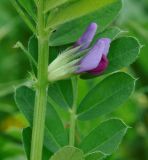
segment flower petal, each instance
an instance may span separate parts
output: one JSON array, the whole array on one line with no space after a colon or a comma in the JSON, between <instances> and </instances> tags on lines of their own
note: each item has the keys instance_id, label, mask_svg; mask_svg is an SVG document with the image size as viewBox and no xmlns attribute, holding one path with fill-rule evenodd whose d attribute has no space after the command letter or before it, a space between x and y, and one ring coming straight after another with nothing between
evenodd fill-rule
<instances>
[{"instance_id":1,"label":"flower petal","mask_svg":"<svg viewBox=\"0 0 148 160\"><path fill-rule=\"evenodd\" d=\"M106 56L104 55L103 55L101 60L98 66L94 69L88 72L95 75L98 75L105 71L105 70L108 66L109 62Z\"/></svg>"},{"instance_id":2,"label":"flower petal","mask_svg":"<svg viewBox=\"0 0 148 160\"><path fill-rule=\"evenodd\" d=\"M94 46L88 53L81 61L80 63L80 67L78 71L78 73L89 71L96 68L100 62L102 57L105 46L104 42L100 40L94 45Z\"/></svg>"},{"instance_id":3,"label":"flower petal","mask_svg":"<svg viewBox=\"0 0 148 160\"><path fill-rule=\"evenodd\" d=\"M112 39L107 38L103 38L100 40L104 41L105 45L104 51L103 55L107 56L109 51L111 40Z\"/></svg>"},{"instance_id":4,"label":"flower petal","mask_svg":"<svg viewBox=\"0 0 148 160\"><path fill-rule=\"evenodd\" d=\"M103 62L105 61L106 63L106 59L105 59L107 54L108 54L110 44L111 40L107 38L101 38L103 39L98 40L96 44L94 46L85 57L81 60L79 70L76 72L79 73L86 72L96 69L97 69L98 72L98 70L101 71L106 65L107 64ZM102 61L101 65L100 63L101 61L102 59ZM99 69L97 68L98 66L99 68ZM95 70L95 74L96 72L96 70ZM100 64L100 66L98 65Z\"/></svg>"},{"instance_id":5,"label":"flower petal","mask_svg":"<svg viewBox=\"0 0 148 160\"><path fill-rule=\"evenodd\" d=\"M74 47L81 46L79 45L83 45L81 49L79 50L82 50L88 48L94 37L96 33L97 29L97 24L95 23L91 23L88 27L84 33L80 38L75 44Z\"/></svg>"}]
</instances>

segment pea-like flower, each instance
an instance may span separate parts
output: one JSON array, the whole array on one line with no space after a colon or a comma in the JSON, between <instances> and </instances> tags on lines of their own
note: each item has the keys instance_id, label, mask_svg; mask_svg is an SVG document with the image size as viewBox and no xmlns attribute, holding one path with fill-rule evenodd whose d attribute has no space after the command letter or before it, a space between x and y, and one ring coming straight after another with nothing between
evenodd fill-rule
<instances>
[{"instance_id":1,"label":"pea-like flower","mask_svg":"<svg viewBox=\"0 0 148 160\"><path fill-rule=\"evenodd\" d=\"M102 38L98 40L92 48L89 48L91 43L93 40L97 30L97 24L95 23L91 23L88 27L84 33L73 46L62 53L49 65L48 70L48 77L49 81L55 81L67 78L75 74L79 74L88 73L95 75L100 75L107 67L109 62L108 61L107 56L109 51L111 40L108 38Z\"/></svg>"}]
</instances>

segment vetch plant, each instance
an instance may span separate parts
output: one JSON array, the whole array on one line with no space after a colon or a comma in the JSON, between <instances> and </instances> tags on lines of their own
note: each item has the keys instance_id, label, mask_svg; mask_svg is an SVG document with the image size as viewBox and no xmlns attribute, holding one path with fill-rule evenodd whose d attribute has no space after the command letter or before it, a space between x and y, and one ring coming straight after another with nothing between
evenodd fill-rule
<instances>
[{"instance_id":1,"label":"vetch plant","mask_svg":"<svg viewBox=\"0 0 148 160\"><path fill-rule=\"evenodd\" d=\"M23 130L22 134L24 146L28 160L99 160L104 159L117 150L128 128L128 126L121 120L117 118L113 118L106 120L91 128L86 127L87 133L85 133L81 127L81 123L85 124L90 123L94 126L91 120L102 116L112 112L119 107L127 100L133 91L135 84L135 79L128 74L118 70L128 66L136 60L140 50L140 46L138 41L132 37L121 36L122 31L116 27L109 27L118 14L122 6L121 0L38 0L10 0L16 9L33 33L28 43L28 48L25 48L20 41L14 46L20 48L28 56L31 66L32 72L27 84L16 89L15 100L18 107L29 122L29 126ZM83 94L81 90L81 85L79 86L80 79L83 79L83 85L89 79L98 83L92 87L86 87ZM97 77L98 79L91 79Z\"/></svg>"}]
</instances>

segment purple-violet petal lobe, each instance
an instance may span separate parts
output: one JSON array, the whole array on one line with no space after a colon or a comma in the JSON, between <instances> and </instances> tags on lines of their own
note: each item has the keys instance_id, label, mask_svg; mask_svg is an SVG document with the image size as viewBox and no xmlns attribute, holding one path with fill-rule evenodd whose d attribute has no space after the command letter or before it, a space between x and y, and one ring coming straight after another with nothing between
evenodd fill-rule
<instances>
[{"instance_id":1,"label":"purple-violet petal lobe","mask_svg":"<svg viewBox=\"0 0 148 160\"><path fill-rule=\"evenodd\" d=\"M98 75L105 71L108 66L109 62L106 56L104 55L103 55L101 60L98 66L94 69L88 72L94 75Z\"/></svg>"},{"instance_id":2,"label":"purple-violet petal lobe","mask_svg":"<svg viewBox=\"0 0 148 160\"><path fill-rule=\"evenodd\" d=\"M103 38L99 40L98 40L96 44L94 46L88 53L81 61L79 65L79 71L78 69L77 73L88 72L93 70L93 73L97 74L97 70L99 73L103 71L102 70L106 69L106 68L108 64L108 62L106 56L108 53L111 41L111 40L107 38Z\"/></svg>"},{"instance_id":3,"label":"purple-violet petal lobe","mask_svg":"<svg viewBox=\"0 0 148 160\"><path fill-rule=\"evenodd\" d=\"M103 55L107 56L108 54L111 42L111 39L107 38L103 38L100 40L104 41L105 45L104 51Z\"/></svg>"},{"instance_id":4,"label":"purple-violet petal lobe","mask_svg":"<svg viewBox=\"0 0 148 160\"><path fill-rule=\"evenodd\" d=\"M95 23L91 23L88 27L84 33L74 45L74 47L80 46L83 45L81 49L79 50L83 50L87 48L88 48L94 37L96 33L97 29L97 24Z\"/></svg>"},{"instance_id":5,"label":"purple-violet petal lobe","mask_svg":"<svg viewBox=\"0 0 148 160\"><path fill-rule=\"evenodd\" d=\"M98 40L96 44L94 46L88 53L81 61L79 65L80 66L78 72L78 73L85 72L95 69L99 64L101 60L102 56L104 52L105 45L104 41L100 40Z\"/></svg>"}]
</instances>

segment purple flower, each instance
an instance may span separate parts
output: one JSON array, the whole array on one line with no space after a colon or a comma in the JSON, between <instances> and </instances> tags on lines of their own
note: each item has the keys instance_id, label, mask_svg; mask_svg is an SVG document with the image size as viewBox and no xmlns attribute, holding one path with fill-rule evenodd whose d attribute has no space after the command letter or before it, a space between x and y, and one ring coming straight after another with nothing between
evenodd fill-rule
<instances>
[{"instance_id":1,"label":"purple flower","mask_svg":"<svg viewBox=\"0 0 148 160\"><path fill-rule=\"evenodd\" d=\"M98 75L102 73L107 67L108 65L108 61L107 56L109 51L111 40L108 38L100 38L96 43L90 50L82 59L79 64L79 68L76 73L84 73L86 72L94 75ZM75 43L74 47L81 46L81 45L83 46L79 49L82 50L87 49L91 43L95 35L97 28L97 24L95 23L91 23L88 27L86 31L79 40Z\"/></svg>"},{"instance_id":2,"label":"purple flower","mask_svg":"<svg viewBox=\"0 0 148 160\"><path fill-rule=\"evenodd\" d=\"M91 48L89 48L91 43L93 40L97 30L97 24L95 23L91 23L88 27L84 33L74 45L74 46L67 49L57 56L57 58L49 64L48 69L48 78L49 82L53 82L64 79L68 78L75 74L88 73L92 74L93 75L99 75L106 69L108 65L108 61L107 56L109 51L111 40L108 38L102 38L97 41L95 45Z\"/></svg>"}]
</instances>

